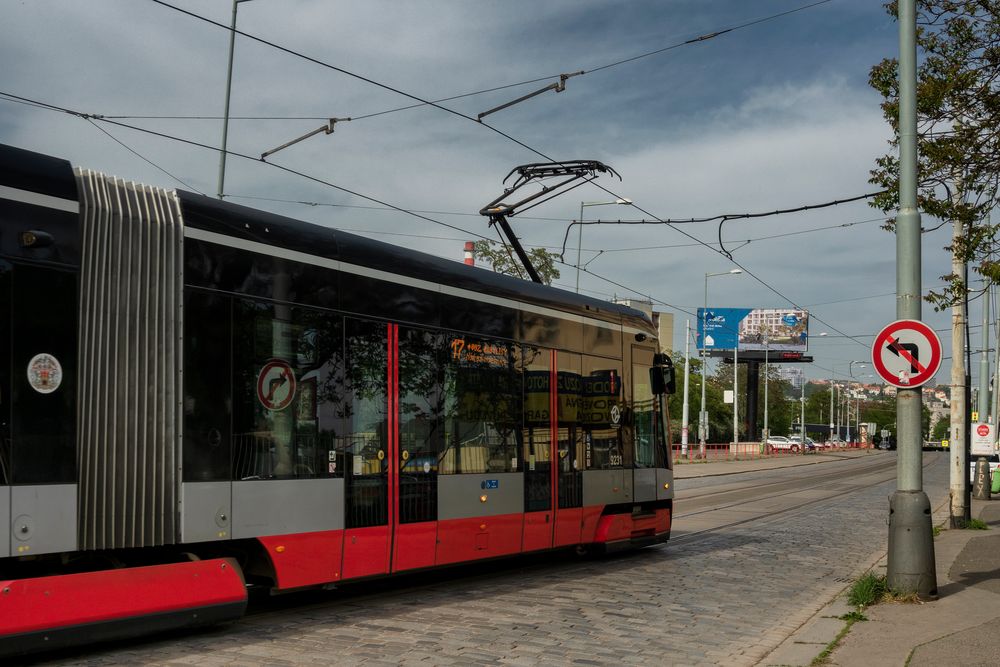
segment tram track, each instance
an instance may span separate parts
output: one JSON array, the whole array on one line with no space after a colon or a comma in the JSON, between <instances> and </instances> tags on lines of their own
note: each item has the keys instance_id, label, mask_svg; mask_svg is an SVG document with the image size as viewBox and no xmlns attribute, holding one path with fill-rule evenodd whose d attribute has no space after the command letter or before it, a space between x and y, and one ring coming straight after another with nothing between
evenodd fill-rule
<instances>
[{"instance_id":1,"label":"tram track","mask_svg":"<svg viewBox=\"0 0 1000 667\"><path fill-rule=\"evenodd\" d=\"M757 491L770 487L789 490L781 493L776 493L754 499L767 499L801 491L802 484L806 482L817 483L821 487L841 480L843 475L842 469L833 472L823 471L789 480L782 480L762 483L758 482L749 482L738 486L721 489L709 487L692 491L704 491L700 493L695 492L679 494L678 499L682 503L716 497L744 493L751 491ZM867 474L895 466L895 461L878 461L873 465L863 466L860 471L852 468L852 473ZM717 507L674 515L674 520L741 504L733 503L733 505Z\"/></svg>"},{"instance_id":2,"label":"tram track","mask_svg":"<svg viewBox=\"0 0 1000 667\"><path fill-rule=\"evenodd\" d=\"M695 530L671 537L669 544L687 543L699 538L728 529L790 513L813 505L846 496L890 481L896 477L894 472L863 483L848 483L849 487L834 493L812 498L777 509L770 509L765 512L733 521L729 521L703 529ZM797 484L799 488L754 497L748 501L734 502L684 514L675 514L675 521L688 517L724 511L732 508L788 496L838 484L844 484L842 470L838 472L798 479L771 483L770 486ZM892 461L874 466L867 466L862 475L875 475L883 468L895 468L896 462ZM746 485L736 489L732 489L714 494L703 494L699 497L714 495L726 495L761 487L752 485ZM814 482L817 477L833 478L818 487L802 487L803 482ZM941 462L940 458L925 457L923 464L924 469Z\"/></svg>"}]
</instances>

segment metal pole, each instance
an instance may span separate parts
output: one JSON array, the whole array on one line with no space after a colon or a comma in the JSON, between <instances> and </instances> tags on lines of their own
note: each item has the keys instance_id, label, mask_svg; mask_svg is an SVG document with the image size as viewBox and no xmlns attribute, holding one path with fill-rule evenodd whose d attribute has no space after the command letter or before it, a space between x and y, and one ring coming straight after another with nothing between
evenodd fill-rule
<instances>
[{"instance_id":1,"label":"metal pole","mask_svg":"<svg viewBox=\"0 0 1000 667\"><path fill-rule=\"evenodd\" d=\"M584 206L584 202L581 201L580 208L580 212L578 220L578 241L576 269L576 293L579 294L580 272L582 245L582 233L583 225L582 225Z\"/></svg>"},{"instance_id":2,"label":"metal pole","mask_svg":"<svg viewBox=\"0 0 1000 667\"><path fill-rule=\"evenodd\" d=\"M226 166L228 129L230 110L230 100L235 41L235 32L238 4L249 0L233 0L232 10L226 86L225 98L224 119L220 157L218 180L217 197L221 200L224 196L225 166Z\"/></svg>"},{"instance_id":3,"label":"metal pole","mask_svg":"<svg viewBox=\"0 0 1000 667\"><path fill-rule=\"evenodd\" d=\"M706 450L707 428L708 423L706 409L707 358L705 354L705 336L707 324L708 280L709 274L706 273L704 287L704 305L701 317L701 349L702 353L701 376L701 403L699 415L699 453L702 459L706 456Z\"/></svg>"},{"instance_id":4,"label":"metal pole","mask_svg":"<svg viewBox=\"0 0 1000 667\"><path fill-rule=\"evenodd\" d=\"M576 271L576 293L579 293L581 263L583 218L584 207L610 205L616 204L623 205L631 204L633 200L626 198L619 198L614 201L600 202L585 202L581 201L579 218L577 222L578 226L578 241Z\"/></svg>"},{"instance_id":5,"label":"metal pole","mask_svg":"<svg viewBox=\"0 0 1000 667\"><path fill-rule=\"evenodd\" d=\"M1000 351L995 355L996 365L994 370L993 385L993 396L994 400L992 417L994 425L1000 425L1000 386L997 385L1000 383ZM994 338L1000 346L1000 312L997 312L997 316L995 322L996 329ZM992 301L996 293L995 287L991 284L990 289L990 298ZM999 311L1000 309L994 309ZM997 431L1000 431L998 427Z\"/></svg>"},{"instance_id":6,"label":"metal pole","mask_svg":"<svg viewBox=\"0 0 1000 667\"><path fill-rule=\"evenodd\" d=\"M831 445L833 444L834 436L834 394L836 386L832 378L831 380L830 387L830 437Z\"/></svg>"},{"instance_id":7,"label":"metal pole","mask_svg":"<svg viewBox=\"0 0 1000 667\"><path fill-rule=\"evenodd\" d=\"M768 419L768 386L769 364L769 330L765 335L765 362L764 385L764 435L765 439L769 436ZM802 445L804 448L804 440Z\"/></svg>"},{"instance_id":8,"label":"metal pole","mask_svg":"<svg viewBox=\"0 0 1000 667\"><path fill-rule=\"evenodd\" d=\"M984 423L988 422L990 400L989 399L989 346L990 342L989 327L990 304L989 300L991 284L987 284L982 295L982 337L980 367L978 407L979 421Z\"/></svg>"},{"instance_id":9,"label":"metal pole","mask_svg":"<svg viewBox=\"0 0 1000 667\"><path fill-rule=\"evenodd\" d=\"M683 394L681 438L682 456L686 456L688 452L689 432L689 383L690 357L689 353L690 335L690 320L687 320L685 331L685 360L684 383Z\"/></svg>"},{"instance_id":10,"label":"metal pole","mask_svg":"<svg viewBox=\"0 0 1000 667\"><path fill-rule=\"evenodd\" d=\"M921 388L897 389L897 489L890 498L887 562L887 582L889 589L905 594L911 593L927 597L937 596L936 573L930 503L922 488L921 447ZM921 235L920 214L917 207L916 60L916 0L900 0L898 4L900 39L899 74L899 209L896 219L897 299L897 318L919 320L921 316Z\"/></svg>"},{"instance_id":11,"label":"metal pole","mask_svg":"<svg viewBox=\"0 0 1000 667\"><path fill-rule=\"evenodd\" d=\"M804 377L800 377L801 384L800 407L800 418L801 440L801 453L805 455L806 447L806 438L805 413L805 390L806 382Z\"/></svg>"}]
</instances>

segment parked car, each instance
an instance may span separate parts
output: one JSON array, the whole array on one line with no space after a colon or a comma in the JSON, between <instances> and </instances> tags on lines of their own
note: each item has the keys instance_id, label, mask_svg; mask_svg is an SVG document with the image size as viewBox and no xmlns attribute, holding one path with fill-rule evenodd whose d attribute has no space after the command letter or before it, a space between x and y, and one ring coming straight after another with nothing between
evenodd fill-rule
<instances>
[{"instance_id":1,"label":"parked car","mask_svg":"<svg viewBox=\"0 0 1000 667\"><path fill-rule=\"evenodd\" d=\"M768 452L783 451L798 452L800 449L800 444L796 442L792 442L789 438L782 436L769 436L765 442L765 447Z\"/></svg>"},{"instance_id":2,"label":"parked car","mask_svg":"<svg viewBox=\"0 0 1000 667\"><path fill-rule=\"evenodd\" d=\"M805 451L814 451L817 447L815 442L810 437L806 436L805 441ZM796 444L800 444L801 440L801 435L791 435L787 437L791 442Z\"/></svg>"},{"instance_id":3,"label":"parked car","mask_svg":"<svg viewBox=\"0 0 1000 667\"><path fill-rule=\"evenodd\" d=\"M838 436L834 436L834 437L827 440L823 445L827 448L845 448L848 444Z\"/></svg>"}]
</instances>

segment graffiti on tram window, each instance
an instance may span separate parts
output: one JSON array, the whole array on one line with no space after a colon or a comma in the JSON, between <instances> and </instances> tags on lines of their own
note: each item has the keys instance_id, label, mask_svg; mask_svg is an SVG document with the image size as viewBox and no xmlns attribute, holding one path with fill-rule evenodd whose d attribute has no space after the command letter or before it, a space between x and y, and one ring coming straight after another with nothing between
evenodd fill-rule
<instances>
[{"instance_id":1,"label":"graffiti on tram window","mask_svg":"<svg viewBox=\"0 0 1000 667\"><path fill-rule=\"evenodd\" d=\"M453 338L450 343L451 355L451 362L475 364L484 364L504 368L510 366L510 351L508 345L461 337L463 338Z\"/></svg>"},{"instance_id":2,"label":"graffiti on tram window","mask_svg":"<svg viewBox=\"0 0 1000 667\"><path fill-rule=\"evenodd\" d=\"M501 472L516 471L518 459L517 441L521 423L521 392L520 379L516 369L519 359L514 347L507 343L465 336L452 338L449 343L449 355L445 370L445 430L446 446L441 458L440 472L445 474Z\"/></svg>"}]
</instances>

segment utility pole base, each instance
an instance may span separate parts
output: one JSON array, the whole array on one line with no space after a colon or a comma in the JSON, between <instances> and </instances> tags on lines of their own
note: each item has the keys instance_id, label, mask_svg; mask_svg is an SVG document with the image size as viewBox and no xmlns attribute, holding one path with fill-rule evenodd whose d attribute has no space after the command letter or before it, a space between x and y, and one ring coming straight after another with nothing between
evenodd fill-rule
<instances>
[{"instance_id":1,"label":"utility pole base","mask_svg":"<svg viewBox=\"0 0 1000 667\"><path fill-rule=\"evenodd\" d=\"M991 500L991 484L989 464L986 458L981 456L976 460L975 469L973 491L973 498L979 500Z\"/></svg>"},{"instance_id":2,"label":"utility pole base","mask_svg":"<svg viewBox=\"0 0 1000 667\"><path fill-rule=\"evenodd\" d=\"M922 491L897 491L890 498L890 507L887 572L887 585L890 590L903 594L915 593L922 599L934 599L938 597L930 502L928 496Z\"/></svg>"}]
</instances>

